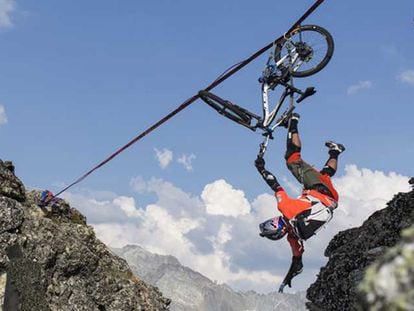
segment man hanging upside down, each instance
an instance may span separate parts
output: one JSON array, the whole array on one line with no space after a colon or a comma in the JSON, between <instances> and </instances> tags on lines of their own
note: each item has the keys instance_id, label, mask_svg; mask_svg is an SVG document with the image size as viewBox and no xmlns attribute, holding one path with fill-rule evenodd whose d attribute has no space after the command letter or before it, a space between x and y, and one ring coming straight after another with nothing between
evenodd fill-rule
<instances>
[{"instance_id":1,"label":"man hanging upside down","mask_svg":"<svg viewBox=\"0 0 414 311\"><path fill-rule=\"evenodd\" d=\"M338 194L331 182L331 177L336 173L338 157L345 149L344 145L329 141L325 144L329 149L329 158L322 170L318 171L302 160L300 153L301 149L301 143L298 131L298 123L300 116L294 112L289 120L285 120L282 126L288 128L287 143L287 149L285 157L287 166L296 179L303 185L303 191L300 197L296 199L290 198L281 186L274 175L265 169L265 162L260 152L255 161L255 166L266 182L275 193L279 210L283 216L273 218L261 224L260 225L261 236L266 237L272 240L279 240L287 234L287 239L292 249L293 256L290 268L278 291L282 293L284 288L287 284L291 288L291 282L294 277L303 271L302 256L304 250L303 241L315 234L325 224L332 218L332 213L338 204Z\"/></svg>"}]
</instances>

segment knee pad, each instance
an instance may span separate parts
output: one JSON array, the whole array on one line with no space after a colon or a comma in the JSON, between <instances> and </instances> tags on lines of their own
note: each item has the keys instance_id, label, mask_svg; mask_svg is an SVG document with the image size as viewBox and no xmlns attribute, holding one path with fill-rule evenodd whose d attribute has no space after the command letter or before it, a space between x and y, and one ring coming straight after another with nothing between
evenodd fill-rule
<instances>
[{"instance_id":1,"label":"knee pad","mask_svg":"<svg viewBox=\"0 0 414 311\"><path fill-rule=\"evenodd\" d=\"M325 166L320 172L321 174L330 176L331 177L337 172L332 168L328 166Z\"/></svg>"},{"instance_id":2,"label":"knee pad","mask_svg":"<svg viewBox=\"0 0 414 311\"><path fill-rule=\"evenodd\" d=\"M291 144L288 144L287 149L285 155L285 157L286 161L290 162L289 160L293 154L298 153L296 154L300 154L302 148L295 145L293 143L289 143Z\"/></svg>"}]
</instances>

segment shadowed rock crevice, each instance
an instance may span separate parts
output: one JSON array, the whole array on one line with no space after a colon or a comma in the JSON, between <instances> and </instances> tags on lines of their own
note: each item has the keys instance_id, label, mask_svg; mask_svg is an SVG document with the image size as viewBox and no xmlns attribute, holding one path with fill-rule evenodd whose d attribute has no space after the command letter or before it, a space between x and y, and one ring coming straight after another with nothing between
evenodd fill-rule
<instances>
[{"instance_id":1,"label":"shadowed rock crevice","mask_svg":"<svg viewBox=\"0 0 414 311\"><path fill-rule=\"evenodd\" d=\"M86 218L64 200L58 200L51 206L41 209L36 205L41 193L37 191L25 192L24 184L14 175L14 168L11 162L0 161L0 274L7 272L7 279L5 305L10 310L57 310L61 311L70 310L129 310L168 310L169 300L163 297L157 288L147 284L133 275L126 261L116 256L102 243L97 239L92 228L86 224Z\"/></svg>"},{"instance_id":2,"label":"shadowed rock crevice","mask_svg":"<svg viewBox=\"0 0 414 311\"><path fill-rule=\"evenodd\" d=\"M4 311L20 310L25 311L33 310L33 306L38 306L40 311L47 311L51 310L47 306L44 294L46 290L46 285L43 281L41 270L41 266L37 263L29 259L24 257L21 247L17 243L7 248L7 255L9 259L9 263L7 269L7 282L5 292Z\"/></svg>"}]
</instances>

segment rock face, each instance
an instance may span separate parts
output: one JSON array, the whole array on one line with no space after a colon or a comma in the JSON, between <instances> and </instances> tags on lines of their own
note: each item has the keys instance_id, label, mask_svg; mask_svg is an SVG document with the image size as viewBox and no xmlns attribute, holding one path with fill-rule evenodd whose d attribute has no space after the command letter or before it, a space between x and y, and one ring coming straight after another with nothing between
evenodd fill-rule
<instances>
[{"instance_id":1,"label":"rock face","mask_svg":"<svg viewBox=\"0 0 414 311\"><path fill-rule=\"evenodd\" d=\"M6 162L1 161L0 166L0 177L1 175L0 184L0 195L22 202L25 201L25 189L23 184L14 174L15 169L13 165L10 161L4 161Z\"/></svg>"},{"instance_id":2,"label":"rock face","mask_svg":"<svg viewBox=\"0 0 414 311\"><path fill-rule=\"evenodd\" d=\"M263 311L284 310L288 310L296 311L305 310L305 299L304 294L295 294L297 295L273 293L264 295L251 291L244 293L235 292L227 286L223 285L219 285L200 274L180 264L176 258L171 256L164 256L153 254L138 246L127 246L121 249L113 249L117 254L126 259L134 273L150 284L159 287L165 296L171 299L171 310L176 311L210 311L225 310L229 311L258 310Z\"/></svg>"},{"instance_id":3,"label":"rock face","mask_svg":"<svg viewBox=\"0 0 414 311\"><path fill-rule=\"evenodd\" d=\"M134 276L126 262L112 253L104 244L97 240L92 228L87 226L85 217L61 199L50 207L41 209L36 205L40 195L36 190L26 194L23 184L14 174L14 166L9 162L0 161L0 285L6 283L4 302L4 310L60 310L109 310L167 310L169 302L157 289Z\"/></svg>"},{"instance_id":4,"label":"rock face","mask_svg":"<svg viewBox=\"0 0 414 311\"><path fill-rule=\"evenodd\" d=\"M321 269L316 282L307 290L307 297L310 301L307 305L310 310L368 310L375 301L383 301L385 296L389 296L388 286L394 286L395 292L395 297L402 293L398 290L410 289L412 303L413 273L413 228L402 240L402 231L414 224L414 190L408 193L401 193L397 195L388 203L386 208L376 212L367 219L361 227L348 230L339 233L332 239L325 252L325 256L329 257L328 263ZM369 265L373 264L377 260L374 266L368 269L367 280L361 285L364 293L360 296L358 288ZM399 281L388 283L388 276L392 275L394 271L401 276ZM405 308L399 309L385 307L371 310L410 310ZM388 250L401 241L405 241L405 246L399 245L394 249ZM411 261L402 264L400 260L404 258ZM375 283L376 275L382 275L377 279L381 284ZM409 275L408 279L402 275Z\"/></svg>"}]
</instances>

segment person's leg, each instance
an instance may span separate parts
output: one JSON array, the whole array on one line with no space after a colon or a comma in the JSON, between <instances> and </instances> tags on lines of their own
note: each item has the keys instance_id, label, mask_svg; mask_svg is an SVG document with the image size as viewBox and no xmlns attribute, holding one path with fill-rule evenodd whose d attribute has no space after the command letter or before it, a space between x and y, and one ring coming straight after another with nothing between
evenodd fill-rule
<instances>
[{"instance_id":1,"label":"person's leg","mask_svg":"<svg viewBox=\"0 0 414 311\"><path fill-rule=\"evenodd\" d=\"M329 152L329 157L323 169L320 171L321 175L321 180L326 187L330 191L327 193L321 190L324 189L318 189L319 192L326 194L338 201L338 194L332 183L331 178L336 173L338 162L338 158L339 154L345 151L345 147L341 144L336 143L331 141L329 141L324 144L329 148L328 154Z\"/></svg>"},{"instance_id":2,"label":"person's leg","mask_svg":"<svg viewBox=\"0 0 414 311\"><path fill-rule=\"evenodd\" d=\"M328 154L329 152L329 157L325 165L321 171L322 174L325 174L330 176L331 178L336 173L337 169L338 162L338 158L339 154L345 151L345 147L341 144L338 144L332 141L328 141L324 144L329 148Z\"/></svg>"},{"instance_id":3,"label":"person's leg","mask_svg":"<svg viewBox=\"0 0 414 311\"><path fill-rule=\"evenodd\" d=\"M287 149L286 153L285 158L288 161L291 156L295 153L300 153L301 149L301 142L298 131L298 122L300 118L299 114L295 113L293 113L291 118L289 122L288 128L287 139Z\"/></svg>"},{"instance_id":4,"label":"person's leg","mask_svg":"<svg viewBox=\"0 0 414 311\"><path fill-rule=\"evenodd\" d=\"M288 129L287 140L287 148L285 156L286 162L288 168L296 179L307 189L311 188L315 184L320 183L319 177L319 172L302 160L300 153L301 151L301 141L299 136L298 127L298 123L300 116L296 113L292 115Z\"/></svg>"},{"instance_id":5,"label":"person's leg","mask_svg":"<svg viewBox=\"0 0 414 311\"><path fill-rule=\"evenodd\" d=\"M286 151L285 155L286 163L288 168L297 180L301 183L303 183L303 175L302 162L300 154L301 150L301 143L298 131L298 123L300 116L297 114L293 114L290 120L284 124L288 129L286 144Z\"/></svg>"}]
</instances>

